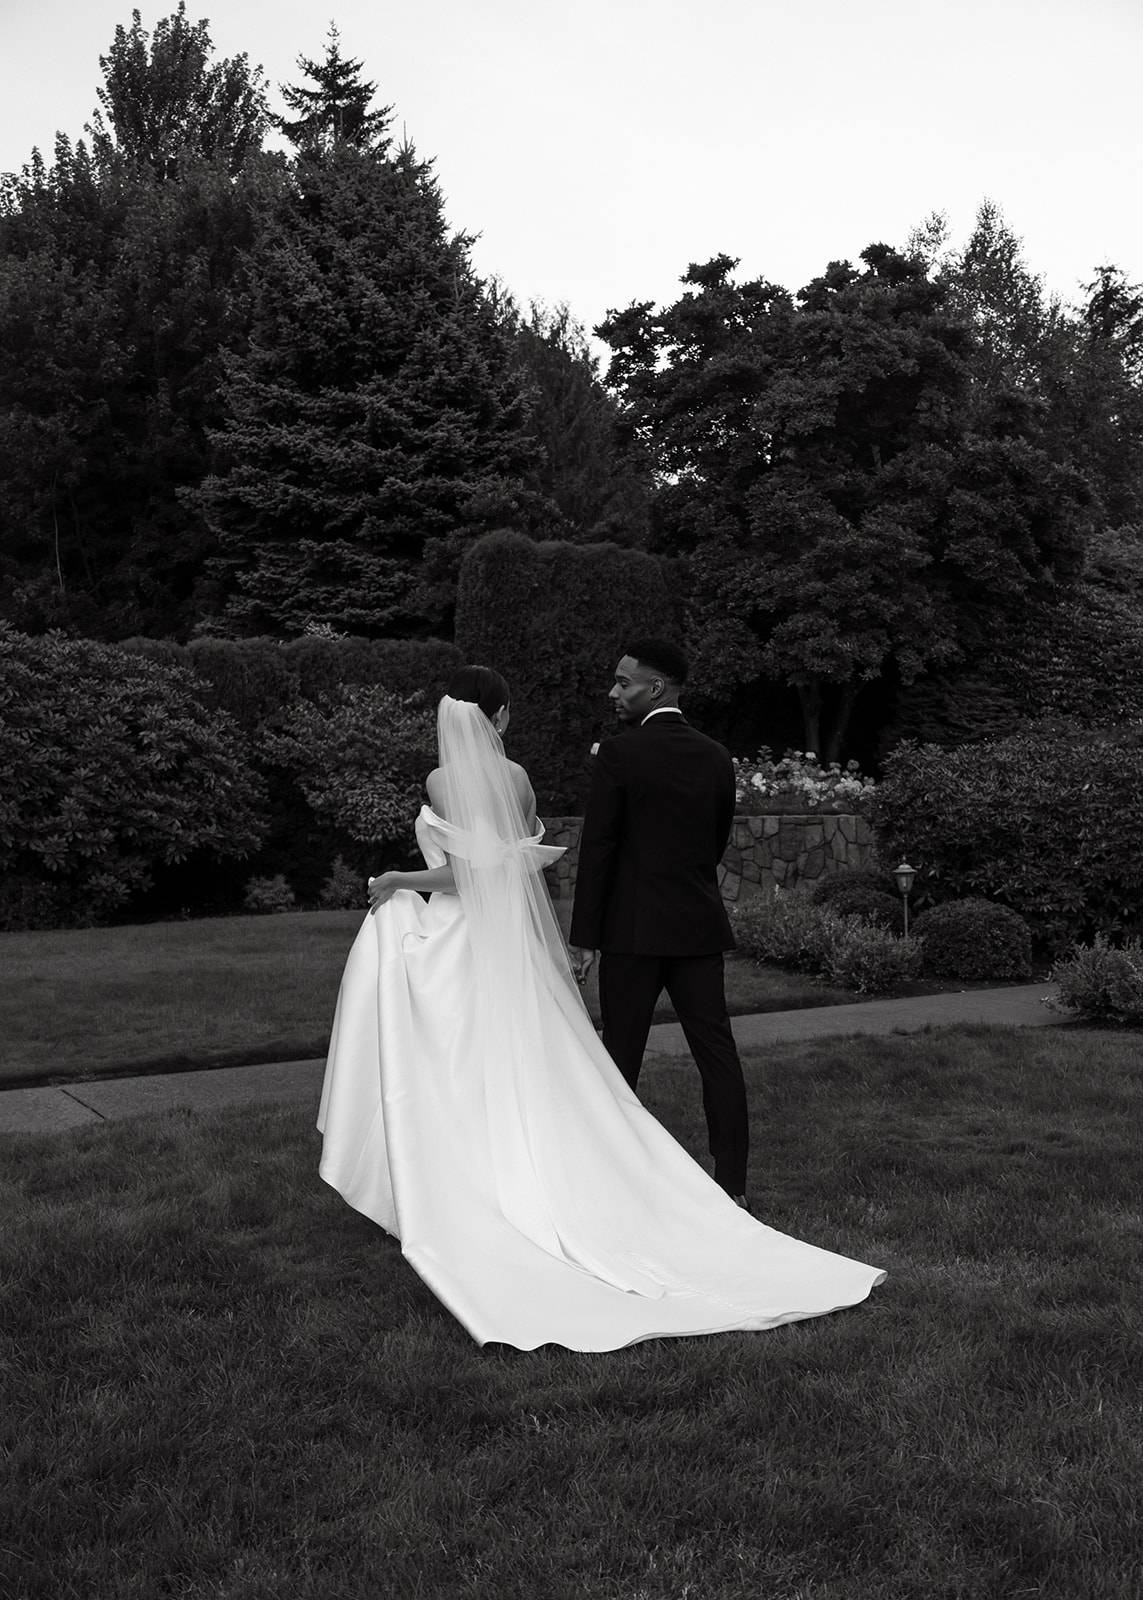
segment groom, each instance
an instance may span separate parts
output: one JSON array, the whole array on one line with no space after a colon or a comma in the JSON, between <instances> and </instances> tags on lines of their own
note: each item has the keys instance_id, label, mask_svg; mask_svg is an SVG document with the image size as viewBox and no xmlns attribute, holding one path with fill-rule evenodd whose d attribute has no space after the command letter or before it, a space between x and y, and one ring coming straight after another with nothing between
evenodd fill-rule
<instances>
[{"instance_id":1,"label":"groom","mask_svg":"<svg viewBox=\"0 0 1143 1600\"><path fill-rule=\"evenodd\" d=\"M677 703L687 676L687 659L673 643L655 639L629 640L609 693L618 719L628 731L599 745L583 827L570 935L572 964L581 980L601 951L599 981L604 1045L632 1089L636 1087L656 1001L665 987L700 1072L715 1180L744 1208L748 1141L745 1083L725 1003L723 954L735 944L715 872L728 842L735 806L735 777L727 750L688 725Z\"/></svg>"}]
</instances>

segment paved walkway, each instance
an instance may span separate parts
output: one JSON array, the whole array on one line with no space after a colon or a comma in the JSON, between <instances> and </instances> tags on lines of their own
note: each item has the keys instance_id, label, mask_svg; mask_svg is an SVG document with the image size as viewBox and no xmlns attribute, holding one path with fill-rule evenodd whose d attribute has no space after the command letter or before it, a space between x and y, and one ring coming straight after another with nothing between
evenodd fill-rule
<instances>
[{"instance_id":1,"label":"paved walkway","mask_svg":"<svg viewBox=\"0 0 1143 1600\"><path fill-rule=\"evenodd\" d=\"M183 1106L203 1113L238 1104L263 1101L308 1101L316 1110L325 1061L313 1060L171 1073L0 1091L0 1133L49 1133ZM826 1037L908 1032L967 1023L1024 1027L1055 1024L1064 1018L1042 1003L1051 986L1043 984L811 1008L737 1017L732 1021L736 1038L743 1048ZM652 1027L648 1050L662 1057L686 1057L690 1053L677 1023Z\"/></svg>"}]
</instances>

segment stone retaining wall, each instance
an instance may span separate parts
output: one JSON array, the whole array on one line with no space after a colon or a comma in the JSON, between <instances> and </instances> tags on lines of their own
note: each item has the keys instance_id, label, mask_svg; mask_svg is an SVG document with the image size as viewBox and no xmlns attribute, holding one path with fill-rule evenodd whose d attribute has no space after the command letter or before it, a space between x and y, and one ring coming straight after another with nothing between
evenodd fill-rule
<instances>
[{"instance_id":1,"label":"stone retaining wall","mask_svg":"<svg viewBox=\"0 0 1143 1600\"><path fill-rule=\"evenodd\" d=\"M808 814L742 815L735 818L730 842L718 871L724 902L734 904L742 897L811 882L829 872L867 865L873 853L874 840L868 821L860 815L844 813L812 813ZM553 899L570 899L574 893L582 819L578 817L547 818L545 843L566 847L566 855L545 871Z\"/></svg>"}]
</instances>

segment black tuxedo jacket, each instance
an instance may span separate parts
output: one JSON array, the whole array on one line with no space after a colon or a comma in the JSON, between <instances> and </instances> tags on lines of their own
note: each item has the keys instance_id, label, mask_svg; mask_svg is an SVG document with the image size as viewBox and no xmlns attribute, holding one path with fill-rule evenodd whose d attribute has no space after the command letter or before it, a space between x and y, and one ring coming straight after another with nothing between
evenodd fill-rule
<instances>
[{"instance_id":1,"label":"black tuxedo jacket","mask_svg":"<svg viewBox=\"0 0 1143 1600\"><path fill-rule=\"evenodd\" d=\"M732 762L725 748L688 725L681 713L662 712L618 736L602 741L595 760L581 839L570 938L572 945L614 953L677 956L714 954L734 947L734 940L717 881L717 868L728 842L735 810L735 783Z\"/></svg>"}]
</instances>

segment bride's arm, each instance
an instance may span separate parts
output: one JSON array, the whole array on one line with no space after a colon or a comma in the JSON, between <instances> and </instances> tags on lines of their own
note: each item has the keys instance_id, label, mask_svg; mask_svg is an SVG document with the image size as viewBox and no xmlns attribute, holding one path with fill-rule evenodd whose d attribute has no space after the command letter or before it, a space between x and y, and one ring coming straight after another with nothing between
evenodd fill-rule
<instances>
[{"instance_id":1,"label":"bride's arm","mask_svg":"<svg viewBox=\"0 0 1143 1600\"><path fill-rule=\"evenodd\" d=\"M529 834L536 834L541 824L537 815L535 794L531 782L525 769L516 762L509 763L517 797Z\"/></svg>"},{"instance_id":2,"label":"bride's arm","mask_svg":"<svg viewBox=\"0 0 1143 1600\"><path fill-rule=\"evenodd\" d=\"M451 861L447 859L443 866L421 870L389 871L369 880L369 895L371 910L383 904L400 890L411 890L422 893L445 892L457 892ZM438 768L433 770L426 779L426 789L431 807L438 810L442 804L444 791Z\"/></svg>"},{"instance_id":3,"label":"bride's arm","mask_svg":"<svg viewBox=\"0 0 1143 1600\"><path fill-rule=\"evenodd\" d=\"M371 909L375 909L401 890L411 890L424 893L439 892L457 892L451 862L446 861L444 866L416 871L387 871L369 880L368 889Z\"/></svg>"}]
</instances>

